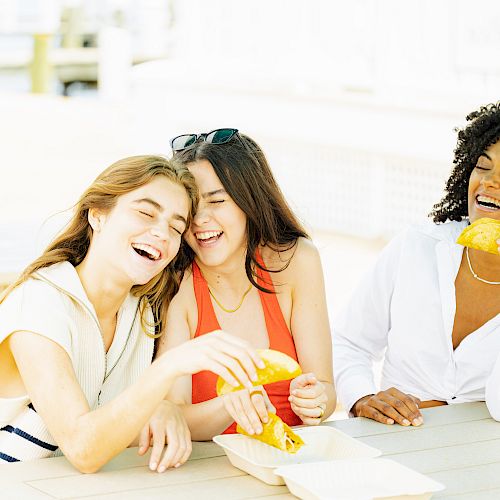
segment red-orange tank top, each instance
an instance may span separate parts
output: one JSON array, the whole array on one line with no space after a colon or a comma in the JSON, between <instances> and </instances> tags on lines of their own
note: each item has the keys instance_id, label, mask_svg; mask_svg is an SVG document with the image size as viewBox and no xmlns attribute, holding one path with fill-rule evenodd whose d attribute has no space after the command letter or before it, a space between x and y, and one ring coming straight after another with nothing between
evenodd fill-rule
<instances>
[{"instance_id":1,"label":"red-orange tank top","mask_svg":"<svg viewBox=\"0 0 500 500\"><path fill-rule=\"evenodd\" d=\"M292 335L285 321L275 293L265 293L259 290L259 294L264 312L266 326L269 339L269 348L280 351L297 360L297 355ZM193 274L193 284L198 310L198 322L195 337L220 329L210 296L207 283L197 265L194 261L192 266ZM278 416L289 425L299 425L303 423L292 410L288 400L290 381L282 381L264 386L267 393L276 410ZM203 371L192 376L192 404L200 403L216 397L216 385L217 375L208 371ZM257 267L257 283L265 288L275 291L268 272ZM232 423L223 433L236 433L236 423ZM257 251L256 258L258 263L264 265L260 255Z\"/></svg>"}]
</instances>

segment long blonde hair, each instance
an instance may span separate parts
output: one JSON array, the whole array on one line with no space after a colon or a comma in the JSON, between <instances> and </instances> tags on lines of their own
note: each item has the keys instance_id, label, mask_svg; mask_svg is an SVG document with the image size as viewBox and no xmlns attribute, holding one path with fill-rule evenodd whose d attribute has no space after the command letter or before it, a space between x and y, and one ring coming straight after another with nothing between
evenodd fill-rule
<instances>
[{"instance_id":1,"label":"long blonde hair","mask_svg":"<svg viewBox=\"0 0 500 500\"><path fill-rule=\"evenodd\" d=\"M65 228L44 251L41 256L26 267L17 280L0 295L0 305L11 291L22 283L38 270L63 261L69 261L74 267L82 262L89 248L93 232L88 220L89 209L94 208L106 212L113 208L119 196L130 192L148 183L155 177L160 175L185 188L190 202L187 227L189 227L198 203L198 192L194 178L187 168L159 156L135 156L119 160L103 171L83 194L75 206L73 216ZM168 305L178 289L185 265L176 256L165 269L144 285L135 285L132 289L132 293L140 298L141 306L141 320L143 327L147 324L144 313L148 302L153 312L156 330L161 331L164 324Z\"/></svg>"}]
</instances>

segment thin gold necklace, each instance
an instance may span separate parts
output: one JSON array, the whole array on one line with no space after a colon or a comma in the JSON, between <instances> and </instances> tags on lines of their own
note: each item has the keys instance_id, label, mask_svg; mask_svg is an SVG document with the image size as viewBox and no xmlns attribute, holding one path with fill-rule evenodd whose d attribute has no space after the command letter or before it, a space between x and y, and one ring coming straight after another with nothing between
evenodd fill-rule
<instances>
[{"instance_id":1,"label":"thin gold necklace","mask_svg":"<svg viewBox=\"0 0 500 500\"><path fill-rule=\"evenodd\" d=\"M474 278L484 283L492 285L500 285L500 282L495 282L486 280L478 276L474 271L471 264L469 254L469 247L466 247L466 256L468 264L470 271Z\"/></svg>"},{"instance_id":2,"label":"thin gold necklace","mask_svg":"<svg viewBox=\"0 0 500 500\"><path fill-rule=\"evenodd\" d=\"M245 298L248 294L252 288L252 284L250 284L248 288L244 293L239 303L236 308L232 309L225 308L221 302L217 299L207 283L208 289L211 296L220 308L224 311L228 313L233 313L237 311L242 305Z\"/></svg>"}]
</instances>

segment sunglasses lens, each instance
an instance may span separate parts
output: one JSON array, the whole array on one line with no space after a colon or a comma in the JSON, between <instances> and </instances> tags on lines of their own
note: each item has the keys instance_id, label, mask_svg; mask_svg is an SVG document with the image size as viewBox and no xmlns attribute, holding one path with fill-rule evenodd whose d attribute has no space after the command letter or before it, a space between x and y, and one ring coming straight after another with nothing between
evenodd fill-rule
<instances>
[{"instance_id":1,"label":"sunglasses lens","mask_svg":"<svg viewBox=\"0 0 500 500\"><path fill-rule=\"evenodd\" d=\"M237 131L236 129L218 129L209 133L206 138L206 142L214 144L222 144L227 142L234 136Z\"/></svg>"},{"instance_id":2,"label":"sunglasses lens","mask_svg":"<svg viewBox=\"0 0 500 500\"><path fill-rule=\"evenodd\" d=\"M172 150L175 151L180 151L188 147L194 143L196 142L197 136L194 134L191 134L187 135L182 135L174 138L171 142Z\"/></svg>"}]
</instances>

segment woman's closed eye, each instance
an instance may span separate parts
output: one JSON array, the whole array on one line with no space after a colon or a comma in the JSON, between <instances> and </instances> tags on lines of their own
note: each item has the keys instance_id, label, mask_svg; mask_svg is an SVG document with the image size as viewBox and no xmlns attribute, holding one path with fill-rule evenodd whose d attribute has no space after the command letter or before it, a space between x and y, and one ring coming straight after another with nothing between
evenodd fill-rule
<instances>
[{"instance_id":1,"label":"woman's closed eye","mask_svg":"<svg viewBox=\"0 0 500 500\"><path fill-rule=\"evenodd\" d=\"M224 202L227 200L222 199L220 200L212 200L208 202L211 204L219 204Z\"/></svg>"},{"instance_id":2,"label":"woman's closed eye","mask_svg":"<svg viewBox=\"0 0 500 500\"><path fill-rule=\"evenodd\" d=\"M183 229L174 226L170 226L171 229L181 237L184 232L184 228L181 228Z\"/></svg>"},{"instance_id":3,"label":"woman's closed eye","mask_svg":"<svg viewBox=\"0 0 500 500\"><path fill-rule=\"evenodd\" d=\"M142 210L137 211L142 215L147 217L152 218L153 216L154 215L150 213Z\"/></svg>"},{"instance_id":4,"label":"woman's closed eye","mask_svg":"<svg viewBox=\"0 0 500 500\"><path fill-rule=\"evenodd\" d=\"M489 157L482 155L478 158L475 168L481 170L490 170L492 167L491 161L490 161Z\"/></svg>"}]
</instances>

